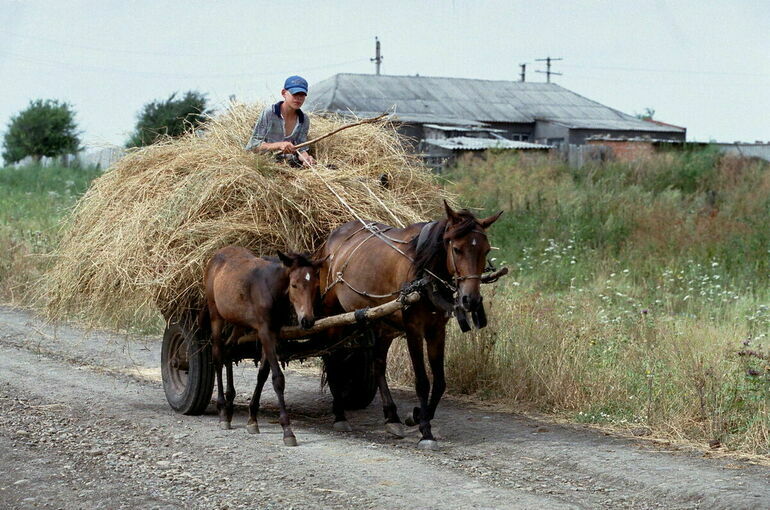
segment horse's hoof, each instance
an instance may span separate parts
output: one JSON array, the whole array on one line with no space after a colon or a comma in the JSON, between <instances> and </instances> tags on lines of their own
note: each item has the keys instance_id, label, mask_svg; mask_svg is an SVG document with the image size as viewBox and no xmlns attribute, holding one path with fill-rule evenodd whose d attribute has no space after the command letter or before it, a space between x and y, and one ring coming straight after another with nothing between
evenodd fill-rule
<instances>
[{"instance_id":1,"label":"horse's hoof","mask_svg":"<svg viewBox=\"0 0 770 510\"><path fill-rule=\"evenodd\" d=\"M337 421L339 422L334 422L333 427L334 431L345 432L350 432L352 431L352 427L350 426L349 422L345 421Z\"/></svg>"},{"instance_id":2,"label":"horse's hoof","mask_svg":"<svg viewBox=\"0 0 770 510\"><path fill-rule=\"evenodd\" d=\"M418 442L418 449L429 450L437 450L439 449L439 445L437 441L433 440L425 439L423 439Z\"/></svg>"},{"instance_id":3,"label":"horse's hoof","mask_svg":"<svg viewBox=\"0 0 770 510\"><path fill-rule=\"evenodd\" d=\"M390 422L385 424L386 431L392 435L396 437L401 438L405 437L405 433L404 428L402 424L397 422Z\"/></svg>"},{"instance_id":4,"label":"horse's hoof","mask_svg":"<svg viewBox=\"0 0 770 510\"><path fill-rule=\"evenodd\" d=\"M404 424L407 426L412 427L416 425L418 425L417 424L413 418L412 416L407 416L404 420Z\"/></svg>"},{"instance_id":5,"label":"horse's hoof","mask_svg":"<svg viewBox=\"0 0 770 510\"><path fill-rule=\"evenodd\" d=\"M297 442L296 437L292 436L288 436L283 438L284 445L287 446L294 447L299 446Z\"/></svg>"},{"instance_id":6,"label":"horse's hoof","mask_svg":"<svg viewBox=\"0 0 770 510\"><path fill-rule=\"evenodd\" d=\"M231 428L231 423L226 421L223 421L219 422L219 425L222 430L230 430Z\"/></svg>"},{"instance_id":7,"label":"horse's hoof","mask_svg":"<svg viewBox=\"0 0 770 510\"><path fill-rule=\"evenodd\" d=\"M246 427L247 432L251 434L259 434L260 432L259 427L257 423L248 423Z\"/></svg>"}]
</instances>

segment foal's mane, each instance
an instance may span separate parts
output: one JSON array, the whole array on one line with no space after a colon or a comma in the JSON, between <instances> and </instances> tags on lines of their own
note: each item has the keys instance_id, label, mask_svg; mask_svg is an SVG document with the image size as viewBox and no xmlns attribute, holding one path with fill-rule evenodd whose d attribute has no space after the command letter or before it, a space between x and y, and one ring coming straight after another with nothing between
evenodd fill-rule
<instances>
[{"instance_id":1,"label":"foal's mane","mask_svg":"<svg viewBox=\"0 0 770 510\"><path fill-rule=\"evenodd\" d=\"M420 276L426 269L446 277L446 247L445 242L468 234L478 226L478 221L470 211L464 209L455 212L460 221L453 224L451 228L447 230L448 219L444 218L436 223L427 237L417 251L418 235L409 245L415 250L414 261L414 267L415 275Z\"/></svg>"}]
</instances>

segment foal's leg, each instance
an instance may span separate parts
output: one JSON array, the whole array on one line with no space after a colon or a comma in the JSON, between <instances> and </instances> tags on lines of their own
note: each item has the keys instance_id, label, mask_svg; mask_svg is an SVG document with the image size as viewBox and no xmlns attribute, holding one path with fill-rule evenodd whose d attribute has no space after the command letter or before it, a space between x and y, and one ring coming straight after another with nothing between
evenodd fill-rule
<instances>
[{"instance_id":1,"label":"foal's leg","mask_svg":"<svg viewBox=\"0 0 770 510\"><path fill-rule=\"evenodd\" d=\"M265 360L269 362L272 374L272 383L278 399L279 407L279 422L283 429L283 441L286 446L297 446L297 440L290 426L290 420L286 410L284 397L285 379L276 355L275 348L277 336L274 332L268 330L268 328L264 328L260 335L262 341Z\"/></svg>"},{"instance_id":2,"label":"foal's leg","mask_svg":"<svg viewBox=\"0 0 770 510\"><path fill-rule=\"evenodd\" d=\"M216 311L210 308L210 316L212 336L212 353L213 361L216 373L217 389L217 408L219 416L220 426L223 429L230 429L230 421L226 419L225 405L226 403L222 379L223 351L221 336L223 321Z\"/></svg>"},{"instance_id":3,"label":"foal's leg","mask_svg":"<svg viewBox=\"0 0 770 510\"><path fill-rule=\"evenodd\" d=\"M254 434L259 433L259 429L257 417L260 401L262 391L268 375L270 371L270 365L268 361L263 358L259 367L257 383L249 406L250 416L247 426L247 432Z\"/></svg>"},{"instance_id":4,"label":"foal's leg","mask_svg":"<svg viewBox=\"0 0 770 510\"><path fill-rule=\"evenodd\" d=\"M432 434L429 417L430 412L429 407L428 400L430 388L430 382L428 378L424 361L423 348L422 344L423 338L421 334L412 329L407 329L407 343L412 363L415 376L415 385L416 391L420 404L419 429L422 434L422 438L418 444L418 448L433 449L437 448L437 444Z\"/></svg>"},{"instance_id":5,"label":"foal's leg","mask_svg":"<svg viewBox=\"0 0 770 510\"><path fill-rule=\"evenodd\" d=\"M234 386L232 361L230 354L233 345L242 334L242 328L235 326L233 329L232 333L225 346L222 348L227 379L227 383L226 390L224 395L225 399L225 413L226 421L229 425L232 420L234 409L234 400L236 393ZM228 425L226 428L230 428Z\"/></svg>"},{"instance_id":6,"label":"foal's leg","mask_svg":"<svg viewBox=\"0 0 770 510\"><path fill-rule=\"evenodd\" d=\"M388 351L393 339L377 338L375 345L374 373L379 389L386 424L385 425L386 431L397 437L405 437L405 432L403 426L397 412L397 407L393 399L387 383L386 374Z\"/></svg>"}]
</instances>

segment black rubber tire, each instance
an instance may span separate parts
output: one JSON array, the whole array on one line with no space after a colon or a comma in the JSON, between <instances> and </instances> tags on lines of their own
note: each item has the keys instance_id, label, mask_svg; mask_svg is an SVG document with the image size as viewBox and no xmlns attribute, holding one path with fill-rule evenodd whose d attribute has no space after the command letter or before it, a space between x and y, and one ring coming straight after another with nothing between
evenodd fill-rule
<instances>
[{"instance_id":1,"label":"black rubber tire","mask_svg":"<svg viewBox=\"0 0 770 510\"><path fill-rule=\"evenodd\" d=\"M344 389L343 400L345 409L350 410L364 409L372 402L378 389L377 383L374 372L374 354L372 348L358 348L353 350L345 352L345 358L343 362L343 373L347 374L347 379L348 386Z\"/></svg>"},{"instance_id":2,"label":"black rubber tire","mask_svg":"<svg viewBox=\"0 0 770 510\"><path fill-rule=\"evenodd\" d=\"M168 324L164 333L161 352L161 372L164 390L168 402L172 409L181 414L190 415L199 415L204 413L211 400L215 375L212 360L211 343L200 337L178 322Z\"/></svg>"}]
</instances>

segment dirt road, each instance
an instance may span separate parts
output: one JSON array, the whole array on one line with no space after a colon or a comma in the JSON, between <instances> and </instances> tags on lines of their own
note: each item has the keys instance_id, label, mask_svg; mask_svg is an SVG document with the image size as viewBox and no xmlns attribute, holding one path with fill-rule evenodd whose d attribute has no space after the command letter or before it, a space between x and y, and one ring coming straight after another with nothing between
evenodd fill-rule
<instances>
[{"instance_id":1,"label":"dirt road","mask_svg":"<svg viewBox=\"0 0 770 510\"><path fill-rule=\"evenodd\" d=\"M287 400L300 447L283 447L272 388L266 385L260 435L246 434L247 402L257 372L248 363L236 369L237 407L233 431L220 430L212 407L204 417L177 416L166 404L159 378L159 341L152 339L127 343L122 337L101 333L88 334L66 326L54 328L21 311L0 307L0 508L258 508L262 509L369 508L419 509L564 508L770 508L770 469L734 461L707 459L693 453L663 451L654 444L610 437L594 430L535 421L518 415L480 410L446 399L440 408L433 428L443 447L437 452L416 450L417 430L404 439L396 439L384 433L379 402L349 416L354 432L346 434L331 430L330 396L319 388L318 378L301 371L287 371ZM414 404L413 392L395 391L403 416Z\"/></svg>"}]
</instances>

